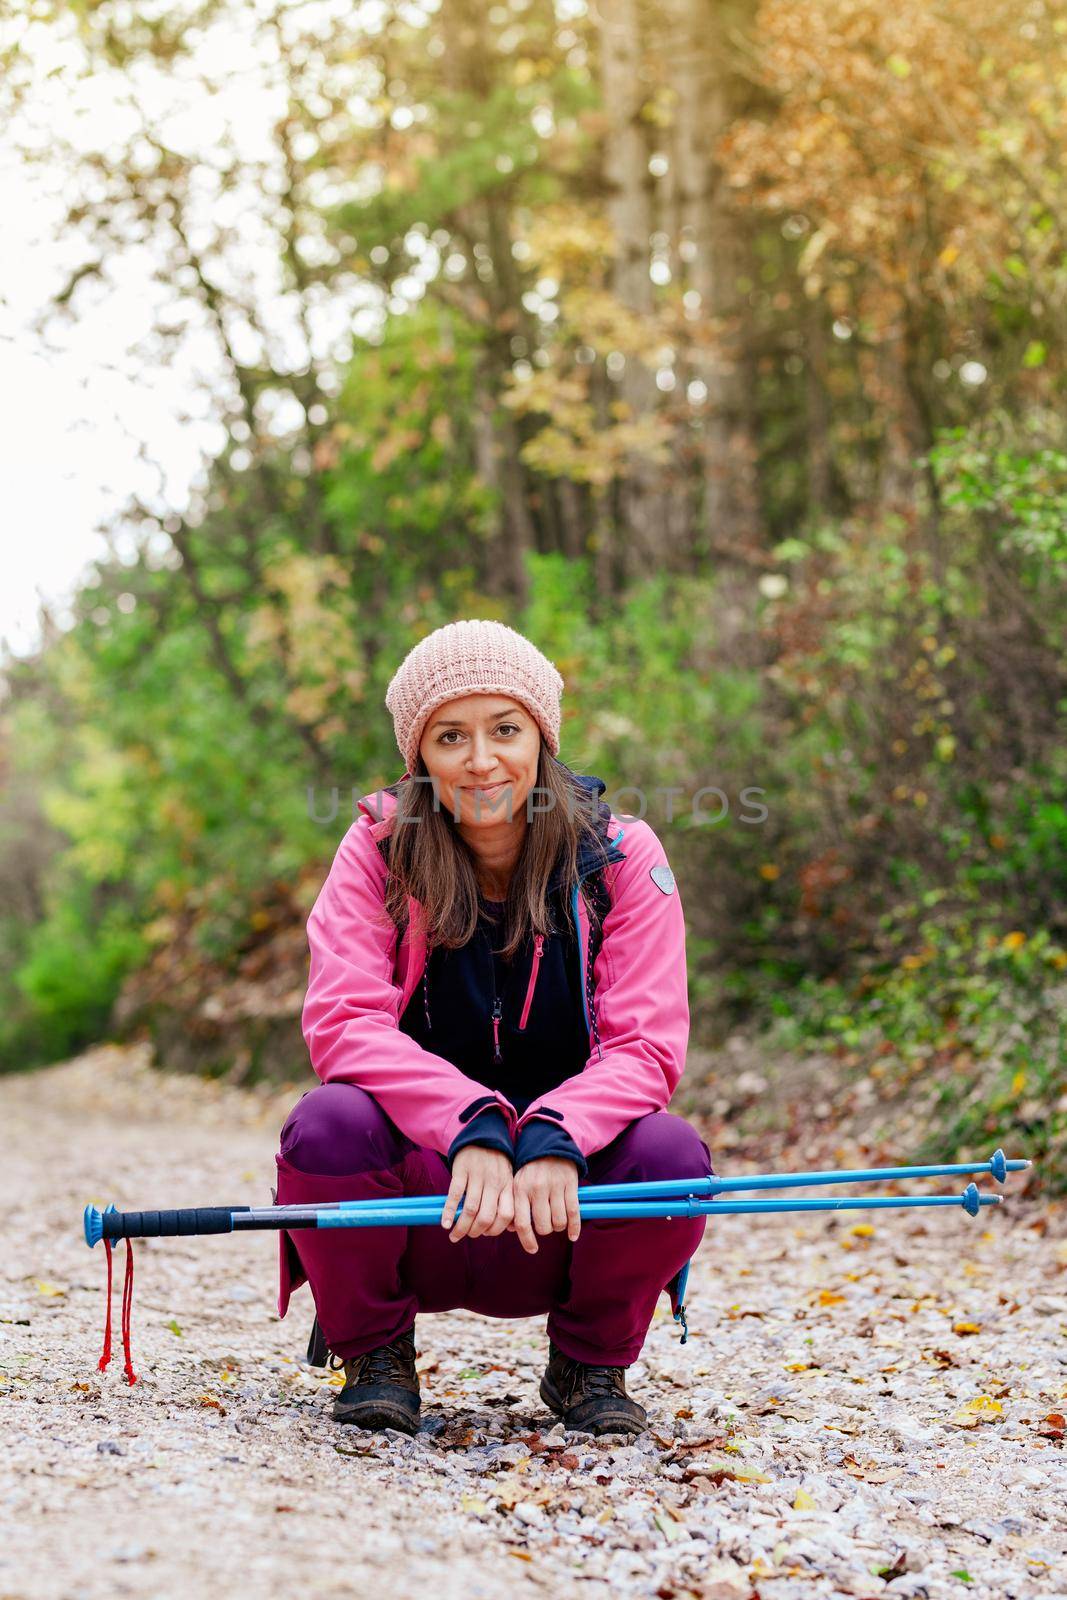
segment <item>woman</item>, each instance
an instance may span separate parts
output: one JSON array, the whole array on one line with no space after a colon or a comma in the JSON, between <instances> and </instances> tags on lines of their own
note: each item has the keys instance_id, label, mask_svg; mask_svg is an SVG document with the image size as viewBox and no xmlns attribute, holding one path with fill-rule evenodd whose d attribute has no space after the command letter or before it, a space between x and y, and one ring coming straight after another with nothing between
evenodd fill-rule
<instances>
[{"instance_id":1,"label":"woman","mask_svg":"<svg viewBox=\"0 0 1067 1600\"><path fill-rule=\"evenodd\" d=\"M711 1174L710 1154L692 1126L665 1110L683 1070L689 1028L683 912L663 847L646 822L610 814L601 779L580 777L558 760L562 677L530 640L496 621L466 620L441 627L411 649L385 695L407 771L391 788L363 798L308 919L310 973L301 1026L320 1085L302 1097L284 1125L277 1164L279 1204L448 1192L441 1225L282 1234L280 1312L284 1317L293 1286L310 1281L322 1338L346 1371L333 1415L366 1428L417 1429L420 1401L413 1332L416 1313L462 1307L505 1319L548 1312L549 1356L540 1396L570 1429L641 1433L647 1413L625 1390L624 1371L639 1355L659 1295L696 1250L706 1219L621 1219L581 1224L577 1185Z\"/></svg>"}]
</instances>

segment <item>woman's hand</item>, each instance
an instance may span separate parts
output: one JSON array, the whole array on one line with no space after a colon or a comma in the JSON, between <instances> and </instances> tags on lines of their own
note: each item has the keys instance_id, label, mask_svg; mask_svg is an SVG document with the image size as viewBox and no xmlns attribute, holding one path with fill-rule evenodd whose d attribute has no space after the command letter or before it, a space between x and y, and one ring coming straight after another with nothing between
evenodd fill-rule
<instances>
[{"instance_id":1,"label":"woman's hand","mask_svg":"<svg viewBox=\"0 0 1067 1600\"><path fill-rule=\"evenodd\" d=\"M517 1233L524 1249L529 1253L537 1253L538 1247L533 1231L542 1235L566 1229L570 1242L578 1240L581 1224L578 1196L578 1169L574 1162L564 1157L541 1157L527 1163L514 1174L512 1186L514 1198L514 1220L509 1227Z\"/></svg>"},{"instance_id":2,"label":"woman's hand","mask_svg":"<svg viewBox=\"0 0 1067 1600\"><path fill-rule=\"evenodd\" d=\"M449 1242L457 1242L465 1236L499 1235L511 1225L514 1214L511 1159L505 1153L471 1143L459 1150L452 1165L451 1180L441 1221L441 1227L452 1228ZM463 1209L453 1229L452 1224L461 1198Z\"/></svg>"}]
</instances>

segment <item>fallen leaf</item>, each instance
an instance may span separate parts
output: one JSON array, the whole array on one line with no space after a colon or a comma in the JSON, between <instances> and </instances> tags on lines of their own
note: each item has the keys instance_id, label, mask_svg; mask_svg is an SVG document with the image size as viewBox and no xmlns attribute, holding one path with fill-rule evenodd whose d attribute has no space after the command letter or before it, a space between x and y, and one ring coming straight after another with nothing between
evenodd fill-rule
<instances>
[{"instance_id":1,"label":"fallen leaf","mask_svg":"<svg viewBox=\"0 0 1067 1600\"><path fill-rule=\"evenodd\" d=\"M54 1283L47 1280L33 1279L38 1292L43 1296L48 1297L60 1297L66 1295L66 1287Z\"/></svg>"},{"instance_id":2,"label":"fallen leaf","mask_svg":"<svg viewBox=\"0 0 1067 1600\"><path fill-rule=\"evenodd\" d=\"M767 1483L774 1481L768 1476L752 1466L715 1459L684 1469L684 1476L689 1480L700 1478L714 1483L717 1488L726 1479L745 1483Z\"/></svg>"},{"instance_id":3,"label":"fallen leaf","mask_svg":"<svg viewBox=\"0 0 1067 1600\"><path fill-rule=\"evenodd\" d=\"M903 1475L904 1468L883 1465L874 1462L860 1463L851 1453L841 1458L841 1464L850 1475L858 1479L876 1484L889 1482Z\"/></svg>"},{"instance_id":4,"label":"fallen leaf","mask_svg":"<svg viewBox=\"0 0 1067 1600\"><path fill-rule=\"evenodd\" d=\"M493 1487L492 1492L499 1500L504 1509L511 1509L521 1500L527 1498L528 1492L525 1485L519 1485L505 1481Z\"/></svg>"},{"instance_id":5,"label":"fallen leaf","mask_svg":"<svg viewBox=\"0 0 1067 1600\"><path fill-rule=\"evenodd\" d=\"M174 1318L172 1319L163 1326L176 1337L182 1337L182 1329Z\"/></svg>"},{"instance_id":6,"label":"fallen leaf","mask_svg":"<svg viewBox=\"0 0 1067 1600\"><path fill-rule=\"evenodd\" d=\"M959 1335L971 1335L978 1334L982 1331L981 1325L971 1322L963 1322L953 1323L953 1332Z\"/></svg>"},{"instance_id":7,"label":"fallen leaf","mask_svg":"<svg viewBox=\"0 0 1067 1600\"><path fill-rule=\"evenodd\" d=\"M844 1303L845 1297L827 1290L821 1290L817 1299L819 1304L825 1306Z\"/></svg>"},{"instance_id":8,"label":"fallen leaf","mask_svg":"<svg viewBox=\"0 0 1067 1600\"><path fill-rule=\"evenodd\" d=\"M850 1234L862 1237L869 1237L873 1235L875 1231L874 1226L868 1223L857 1223L848 1230Z\"/></svg>"},{"instance_id":9,"label":"fallen leaf","mask_svg":"<svg viewBox=\"0 0 1067 1600\"><path fill-rule=\"evenodd\" d=\"M460 1504L462 1510L479 1516L488 1511L487 1503L479 1497L468 1492L462 1492Z\"/></svg>"},{"instance_id":10,"label":"fallen leaf","mask_svg":"<svg viewBox=\"0 0 1067 1600\"><path fill-rule=\"evenodd\" d=\"M956 1427L971 1428L982 1422L993 1422L1003 1417L1003 1408L999 1401L985 1395L981 1395L973 1398L957 1409L951 1420Z\"/></svg>"},{"instance_id":11,"label":"fallen leaf","mask_svg":"<svg viewBox=\"0 0 1067 1600\"><path fill-rule=\"evenodd\" d=\"M810 1493L802 1488L798 1488L793 1504L793 1508L799 1510L814 1509L816 1506L816 1502Z\"/></svg>"}]
</instances>

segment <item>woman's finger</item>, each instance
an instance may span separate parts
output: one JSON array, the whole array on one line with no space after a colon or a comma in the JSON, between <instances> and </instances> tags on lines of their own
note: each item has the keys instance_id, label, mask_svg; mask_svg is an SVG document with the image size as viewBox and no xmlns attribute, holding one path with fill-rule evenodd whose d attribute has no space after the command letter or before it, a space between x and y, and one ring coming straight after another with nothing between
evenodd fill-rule
<instances>
[{"instance_id":1,"label":"woman's finger","mask_svg":"<svg viewBox=\"0 0 1067 1600\"><path fill-rule=\"evenodd\" d=\"M496 1192L490 1185L486 1183L476 1214L473 1219L469 1234L470 1239L483 1236L489 1229L496 1219L497 1197Z\"/></svg>"},{"instance_id":2,"label":"woman's finger","mask_svg":"<svg viewBox=\"0 0 1067 1600\"><path fill-rule=\"evenodd\" d=\"M580 1206L577 1189L577 1182L567 1185L565 1197L566 1204L568 1237L571 1242L576 1241L580 1235L581 1225Z\"/></svg>"},{"instance_id":3,"label":"woman's finger","mask_svg":"<svg viewBox=\"0 0 1067 1600\"><path fill-rule=\"evenodd\" d=\"M464 1170L453 1168L450 1184L442 1214L441 1226L446 1229L450 1228L454 1219L460 1201L463 1197L467 1182Z\"/></svg>"},{"instance_id":4,"label":"woman's finger","mask_svg":"<svg viewBox=\"0 0 1067 1600\"><path fill-rule=\"evenodd\" d=\"M514 1199L511 1181L509 1179L498 1195L495 1221L488 1231L492 1236L496 1236L513 1227L514 1212Z\"/></svg>"},{"instance_id":5,"label":"woman's finger","mask_svg":"<svg viewBox=\"0 0 1067 1600\"><path fill-rule=\"evenodd\" d=\"M449 1237L451 1242L456 1242L460 1239L467 1236L474 1223L480 1205L483 1181L477 1174L471 1174L463 1204L463 1209Z\"/></svg>"},{"instance_id":6,"label":"woman's finger","mask_svg":"<svg viewBox=\"0 0 1067 1600\"><path fill-rule=\"evenodd\" d=\"M529 1198L523 1190L516 1190L514 1227L524 1249L529 1253L537 1253L538 1247L532 1226Z\"/></svg>"},{"instance_id":7,"label":"woman's finger","mask_svg":"<svg viewBox=\"0 0 1067 1600\"><path fill-rule=\"evenodd\" d=\"M539 1189L534 1192L531 1197L531 1210L534 1226L538 1235L547 1235L553 1231L551 1207L548 1193Z\"/></svg>"}]
</instances>

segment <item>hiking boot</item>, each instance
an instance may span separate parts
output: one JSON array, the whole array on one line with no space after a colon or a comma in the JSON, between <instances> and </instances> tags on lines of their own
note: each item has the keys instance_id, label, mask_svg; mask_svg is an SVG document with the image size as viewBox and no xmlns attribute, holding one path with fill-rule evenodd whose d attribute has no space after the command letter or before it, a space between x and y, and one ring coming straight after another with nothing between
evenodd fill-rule
<instances>
[{"instance_id":1,"label":"hiking boot","mask_svg":"<svg viewBox=\"0 0 1067 1600\"><path fill-rule=\"evenodd\" d=\"M625 1367L585 1364L567 1357L550 1341L550 1359L540 1385L540 1397L551 1410L562 1418L567 1428L597 1435L611 1432L642 1433L647 1427L646 1410L627 1394L625 1386Z\"/></svg>"},{"instance_id":2,"label":"hiking boot","mask_svg":"<svg viewBox=\"0 0 1067 1600\"><path fill-rule=\"evenodd\" d=\"M368 1430L392 1428L411 1434L417 1433L421 1400L419 1380L415 1365L414 1325L391 1342L356 1357L344 1360L345 1384L334 1401L333 1416L336 1421L354 1424Z\"/></svg>"}]
</instances>

